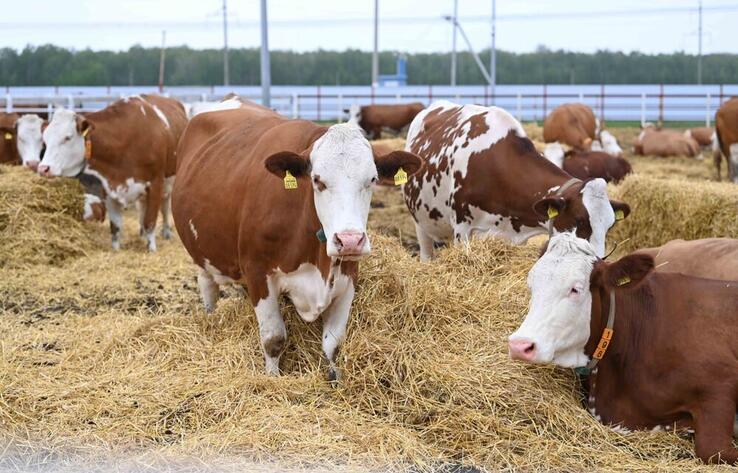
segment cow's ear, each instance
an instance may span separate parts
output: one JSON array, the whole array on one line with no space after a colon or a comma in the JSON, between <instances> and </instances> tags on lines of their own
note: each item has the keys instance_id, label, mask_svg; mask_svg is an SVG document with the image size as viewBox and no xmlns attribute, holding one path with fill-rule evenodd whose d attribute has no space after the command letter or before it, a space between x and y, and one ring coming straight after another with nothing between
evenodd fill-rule
<instances>
[{"instance_id":1,"label":"cow's ear","mask_svg":"<svg viewBox=\"0 0 738 473\"><path fill-rule=\"evenodd\" d=\"M41 132L43 133L47 128L49 124L49 121L44 119L41 125Z\"/></svg>"},{"instance_id":2,"label":"cow's ear","mask_svg":"<svg viewBox=\"0 0 738 473\"><path fill-rule=\"evenodd\" d=\"M408 177L417 173L422 167L423 162L421 158L412 153L400 150L395 150L381 156L374 155L374 159L380 180L380 184L386 185L390 185L394 184L396 174L401 169L406 173Z\"/></svg>"},{"instance_id":3,"label":"cow's ear","mask_svg":"<svg viewBox=\"0 0 738 473\"><path fill-rule=\"evenodd\" d=\"M636 286L641 283L646 276L654 269L654 260L652 256L645 254L630 254L613 263L609 264L605 263L602 269L601 280L606 289L630 288Z\"/></svg>"},{"instance_id":4,"label":"cow's ear","mask_svg":"<svg viewBox=\"0 0 738 473\"><path fill-rule=\"evenodd\" d=\"M76 120L77 130L81 135L85 136L94 129L94 125L81 115L77 115Z\"/></svg>"},{"instance_id":5,"label":"cow's ear","mask_svg":"<svg viewBox=\"0 0 738 473\"><path fill-rule=\"evenodd\" d=\"M269 156L265 162L266 169L273 174L281 178L285 177L287 170L296 178L300 177L309 176L311 169L311 164L309 159L296 153L289 151L281 151Z\"/></svg>"},{"instance_id":6,"label":"cow's ear","mask_svg":"<svg viewBox=\"0 0 738 473\"><path fill-rule=\"evenodd\" d=\"M609 200L615 215L616 222L622 220L628 217L631 212L631 210L628 204L619 201Z\"/></svg>"},{"instance_id":7,"label":"cow's ear","mask_svg":"<svg viewBox=\"0 0 738 473\"><path fill-rule=\"evenodd\" d=\"M533 206L533 208L537 215L548 220L554 218L564 211L566 207L566 200L562 197L549 197L538 200Z\"/></svg>"}]
</instances>

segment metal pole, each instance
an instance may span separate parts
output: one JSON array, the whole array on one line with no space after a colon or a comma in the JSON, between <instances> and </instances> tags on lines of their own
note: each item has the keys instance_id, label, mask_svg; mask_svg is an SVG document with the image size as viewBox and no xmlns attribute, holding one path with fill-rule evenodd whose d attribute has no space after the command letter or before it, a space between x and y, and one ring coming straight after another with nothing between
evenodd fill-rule
<instances>
[{"instance_id":1,"label":"metal pole","mask_svg":"<svg viewBox=\"0 0 738 473\"><path fill-rule=\"evenodd\" d=\"M229 86L229 57L228 41L227 18L227 0L223 0L223 31L224 39L223 60L224 86Z\"/></svg>"},{"instance_id":2,"label":"metal pole","mask_svg":"<svg viewBox=\"0 0 738 473\"><path fill-rule=\"evenodd\" d=\"M474 49L472 45L460 24L450 17L446 17L444 18L450 21L453 21L457 30L461 33L462 37L467 44L468 48L487 83L491 85L491 79L488 73L479 56Z\"/></svg>"},{"instance_id":3,"label":"metal pole","mask_svg":"<svg viewBox=\"0 0 738 473\"><path fill-rule=\"evenodd\" d=\"M458 15L458 0L454 0L454 10L452 24L453 24L452 43L451 69L450 86L456 86L457 64L457 37Z\"/></svg>"},{"instance_id":4,"label":"metal pole","mask_svg":"<svg viewBox=\"0 0 738 473\"><path fill-rule=\"evenodd\" d=\"M160 94L164 89L165 60L165 55L166 33L165 29L162 33L162 44L160 53L159 76L159 80L158 85Z\"/></svg>"},{"instance_id":5,"label":"metal pole","mask_svg":"<svg viewBox=\"0 0 738 473\"><path fill-rule=\"evenodd\" d=\"M270 74L270 61L268 43L268 33L267 10L267 0L261 0L261 75L262 99L262 105L266 107L270 107L270 87L271 83Z\"/></svg>"},{"instance_id":6,"label":"metal pole","mask_svg":"<svg viewBox=\"0 0 738 473\"><path fill-rule=\"evenodd\" d=\"M492 14L491 37L491 45L490 70L492 103L494 104L495 100L496 86L496 0L492 0Z\"/></svg>"},{"instance_id":7,"label":"metal pole","mask_svg":"<svg viewBox=\"0 0 738 473\"><path fill-rule=\"evenodd\" d=\"M698 19L699 23L698 30L698 63L697 80L699 85L702 85L702 39L703 34L702 10L702 0L699 0L698 5Z\"/></svg>"},{"instance_id":8,"label":"metal pole","mask_svg":"<svg viewBox=\"0 0 738 473\"><path fill-rule=\"evenodd\" d=\"M379 11L379 5L378 7L379 0L374 0L374 40L372 60L372 76L371 83L373 88L378 86L379 65L378 48L378 27L379 23L378 19Z\"/></svg>"}]
</instances>

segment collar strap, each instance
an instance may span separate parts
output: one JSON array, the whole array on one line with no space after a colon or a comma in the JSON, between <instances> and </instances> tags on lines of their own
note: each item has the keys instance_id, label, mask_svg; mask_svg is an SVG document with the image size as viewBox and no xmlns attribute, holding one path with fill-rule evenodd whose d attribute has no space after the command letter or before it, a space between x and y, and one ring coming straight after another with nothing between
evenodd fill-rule
<instances>
[{"instance_id":1,"label":"collar strap","mask_svg":"<svg viewBox=\"0 0 738 473\"><path fill-rule=\"evenodd\" d=\"M322 243L326 243L327 242L327 238L323 228L321 228L316 232L316 236L318 240Z\"/></svg>"},{"instance_id":2,"label":"collar strap","mask_svg":"<svg viewBox=\"0 0 738 473\"><path fill-rule=\"evenodd\" d=\"M592 358L584 368L584 371L577 368L578 372L586 371L586 374L597 366L598 362L603 358L611 342L614 332L613 328L615 316L615 294L612 290L609 295L610 297L610 303L608 319L606 327L603 331L599 342L592 356Z\"/></svg>"}]
</instances>

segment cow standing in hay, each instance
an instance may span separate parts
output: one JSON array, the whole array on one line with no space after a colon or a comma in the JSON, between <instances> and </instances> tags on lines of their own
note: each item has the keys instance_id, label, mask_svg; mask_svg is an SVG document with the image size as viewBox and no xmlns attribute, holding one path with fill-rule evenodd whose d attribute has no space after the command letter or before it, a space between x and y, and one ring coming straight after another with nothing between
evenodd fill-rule
<instances>
[{"instance_id":1,"label":"cow standing in hay","mask_svg":"<svg viewBox=\"0 0 738 473\"><path fill-rule=\"evenodd\" d=\"M723 104L716 113L715 122L716 127L717 149L714 150L714 161L717 172L718 181L721 179L721 164L723 157L727 160L728 179L734 183L738 183L738 98L733 98Z\"/></svg>"},{"instance_id":2,"label":"cow standing in hay","mask_svg":"<svg viewBox=\"0 0 738 473\"><path fill-rule=\"evenodd\" d=\"M375 140L381 138L381 132L386 129L397 135L411 123L417 114L421 112L425 106L419 102L404 104L371 105L363 106L353 105L350 109L350 116L349 123L353 124L360 127L370 139Z\"/></svg>"},{"instance_id":3,"label":"cow standing in hay","mask_svg":"<svg viewBox=\"0 0 738 473\"><path fill-rule=\"evenodd\" d=\"M56 111L51 122L43 134L46 150L38 171L40 175L48 177L63 176L80 178L85 186L102 188L107 212L109 216L113 250L119 250L123 209L133 203L139 206L140 234L146 239L149 252L156 251L155 226L160 209L163 217L162 236L167 240L171 235L169 220L171 191L176 169L176 146L187 121L184 109L178 101L154 95L142 95L119 100L102 110L82 116L72 111L61 109ZM90 192L87 204L93 210L93 204L99 206L101 198Z\"/></svg>"},{"instance_id":4,"label":"cow standing in hay","mask_svg":"<svg viewBox=\"0 0 738 473\"><path fill-rule=\"evenodd\" d=\"M445 100L434 104L416 117L409 130L406 149L422 158L427 165L403 186L405 201L415 221L421 260L427 261L433 258L434 242L465 241L474 236L504 238L519 244L536 235L576 228L577 234L590 240L600 255L604 255L606 233L616 220L627 216L630 208L625 204L608 200L606 183L601 178L585 182L571 176L541 156L527 137L520 123L507 112L500 108L471 105L457 105Z\"/></svg>"},{"instance_id":5,"label":"cow standing in hay","mask_svg":"<svg viewBox=\"0 0 738 473\"><path fill-rule=\"evenodd\" d=\"M531 298L529 311L520 327L509 337L509 350L513 358L533 363L552 364L568 368L584 367L588 373L589 387L588 409L599 421L623 429L694 429L696 453L704 462L738 462L738 451L732 445L738 393L738 283L697 278L676 273L654 272L654 259L648 254L631 254L612 264L600 259L590 244L570 232L552 237L546 252L535 264L528 276Z\"/></svg>"},{"instance_id":6,"label":"cow standing in hay","mask_svg":"<svg viewBox=\"0 0 738 473\"><path fill-rule=\"evenodd\" d=\"M279 295L286 292L302 319L308 322L323 318L323 351L329 363L328 379L336 380L339 374L335 364L337 351L344 339L358 270L358 260L371 252L366 226L373 186L380 180L392 182L397 176L412 175L422 164L418 157L403 151L394 151L382 156L374 154L369 143L357 128L349 124L322 126L303 120L289 120L267 108L252 104L234 110L212 111L194 116L180 142L178 176L173 193L173 210L176 227L183 244L199 268L198 283L207 313L215 309L221 284L236 283L246 288L257 317L266 370L269 375L279 375L279 360L286 343L286 329L279 305Z\"/></svg>"}]
</instances>

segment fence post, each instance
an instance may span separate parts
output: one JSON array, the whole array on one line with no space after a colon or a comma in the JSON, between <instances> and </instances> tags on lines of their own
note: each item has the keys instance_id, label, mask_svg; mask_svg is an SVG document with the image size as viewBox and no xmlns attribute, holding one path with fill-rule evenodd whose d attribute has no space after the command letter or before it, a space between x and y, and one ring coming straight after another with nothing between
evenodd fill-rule
<instances>
[{"instance_id":1,"label":"fence post","mask_svg":"<svg viewBox=\"0 0 738 473\"><path fill-rule=\"evenodd\" d=\"M488 85L484 85L484 105L489 107Z\"/></svg>"},{"instance_id":2,"label":"fence post","mask_svg":"<svg viewBox=\"0 0 738 473\"><path fill-rule=\"evenodd\" d=\"M428 89L428 102L429 106L431 104L433 100L433 96L432 85L429 84Z\"/></svg>"},{"instance_id":3,"label":"fence post","mask_svg":"<svg viewBox=\"0 0 738 473\"><path fill-rule=\"evenodd\" d=\"M401 94L397 93L396 96L396 103L398 103L398 105L401 101Z\"/></svg>"},{"instance_id":4,"label":"fence post","mask_svg":"<svg viewBox=\"0 0 738 473\"><path fill-rule=\"evenodd\" d=\"M202 102L206 102L207 100L207 95L204 91L201 95L201 100Z\"/></svg>"},{"instance_id":5,"label":"fence post","mask_svg":"<svg viewBox=\"0 0 738 473\"><path fill-rule=\"evenodd\" d=\"M544 83L543 88L543 103L542 112L543 110L542 120L546 120L545 119L547 115L547 84Z\"/></svg>"},{"instance_id":6,"label":"fence post","mask_svg":"<svg viewBox=\"0 0 738 473\"><path fill-rule=\"evenodd\" d=\"M646 94L642 92L641 97L641 128L645 127L646 119Z\"/></svg>"},{"instance_id":7,"label":"fence post","mask_svg":"<svg viewBox=\"0 0 738 473\"><path fill-rule=\"evenodd\" d=\"M50 101L47 105L47 119L49 123L52 120L53 116L53 105Z\"/></svg>"},{"instance_id":8,"label":"fence post","mask_svg":"<svg viewBox=\"0 0 738 473\"><path fill-rule=\"evenodd\" d=\"M13 102L12 97L9 93L7 94L6 95L6 112L8 113L12 113L13 111Z\"/></svg>"},{"instance_id":9,"label":"fence post","mask_svg":"<svg viewBox=\"0 0 738 473\"><path fill-rule=\"evenodd\" d=\"M661 85L660 83L659 102L659 125L663 124L664 114L664 87L663 82Z\"/></svg>"},{"instance_id":10,"label":"fence post","mask_svg":"<svg viewBox=\"0 0 738 473\"><path fill-rule=\"evenodd\" d=\"M70 93L67 97L67 100L68 108L72 110L74 109L74 99L72 95Z\"/></svg>"},{"instance_id":11,"label":"fence post","mask_svg":"<svg viewBox=\"0 0 738 473\"><path fill-rule=\"evenodd\" d=\"M708 92L706 96L706 106L705 125L706 127L710 127L711 117L711 94Z\"/></svg>"},{"instance_id":12,"label":"fence post","mask_svg":"<svg viewBox=\"0 0 738 473\"><path fill-rule=\"evenodd\" d=\"M523 118L522 113L522 94L518 92L516 102L516 108L517 112L518 120L522 122Z\"/></svg>"},{"instance_id":13,"label":"fence post","mask_svg":"<svg viewBox=\"0 0 738 473\"><path fill-rule=\"evenodd\" d=\"M299 117L299 96L297 93L293 93L292 98L292 115L293 119L298 119Z\"/></svg>"},{"instance_id":14,"label":"fence post","mask_svg":"<svg viewBox=\"0 0 738 473\"><path fill-rule=\"evenodd\" d=\"M583 92L580 92L579 95L579 101L580 103L584 103L584 96Z\"/></svg>"},{"instance_id":15,"label":"fence post","mask_svg":"<svg viewBox=\"0 0 738 473\"><path fill-rule=\"evenodd\" d=\"M338 112L337 121L338 123L342 123L343 119L343 97L341 93L339 93L337 98L338 104Z\"/></svg>"},{"instance_id":16,"label":"fence post","mask_svg":"<svg viewBox=\"0 0 738 473\"><path fill-rule=\"evenodd\" d=\"M604 83L601 83L600 94L600 125L604 127L605 119L605 87Z\"/></svg>"}]
</instances>

